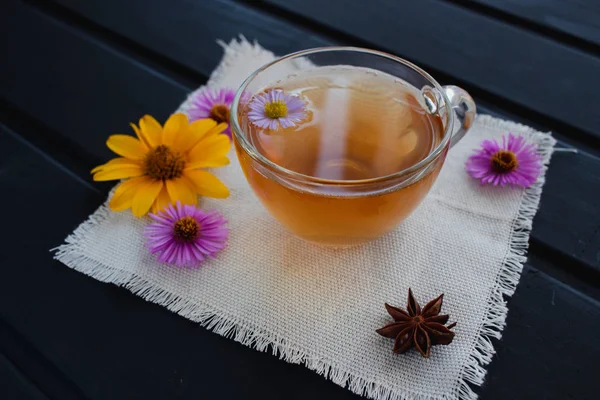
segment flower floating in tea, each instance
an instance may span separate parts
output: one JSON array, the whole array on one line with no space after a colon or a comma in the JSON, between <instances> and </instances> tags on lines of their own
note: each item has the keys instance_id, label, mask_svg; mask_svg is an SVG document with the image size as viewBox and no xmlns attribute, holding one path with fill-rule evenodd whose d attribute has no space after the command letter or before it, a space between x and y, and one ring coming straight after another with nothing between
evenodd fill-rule
<instances>
[{"instance_id":1,"label":"flower floating in tea","mask_svg":"<svg viewBox=\"0 0 600 400\"><path fill-rule=\"evenodd\" d=\"M229 164L227 156L231 143L227 136L222 134L226 127L224 123L218 124L210 119L199 120L189 124L186 114L172 114L163 127L152 117L147 115L140 119L138 127L131 124L138 138L121 134L110 136L106 143L111 150L121 156L91 170L94 181L104 181L126 179L116 189L109 203L110 208L114 211L120 211L131 208L134 215L139 217L145 215L151 209L155 213L170 204L175 204L178 200L183 204L196 204L198 195L217 198L226 198L229 194L227 187L214 175L201 169L225 166Z\"/></svg>"},{"instance_id":2,"label":"flower floating in tea","mask_svg":"<svg viewBox=\"0 0 600 400\"><path fill-rule=\"evenodd\" d=\"M149 250L152 254L158 253L158 261L178 266L191 268L198 267L200 263L208 257L213 257L226 246L228 230L224 225L226 222L221 214L215 211L206 212L191 205L182 205L178 201L176 206L170 205L158 214L149 214L154 222L145 227L144 232Z\"/></svg>"},{"instance_id":3,"label":"flower floating in tea","mask_svg":"<svg viewBox=\"0 0 600 400\"><path fill-rule=\"evenodd\" d=\"M416 348L423 357L428 358L430 355L431 346L438 345L447 345L452 343L455 333L450 330L457 324L455 323L445 326L449 319L449 315L439 315L441 311L443 299L443 294L426 304L422 309L415 299L411 289L409 288L407 311L401 309L390 305L386 303L385 306L387 311L395 321L375 331L385 337L395 339L393 353L404 353L413 346Z\"/></svg>"},{"instance_id":4,"label":"flower floating in tea","mask_svg":"<svg viewBox=\"0 0 600 400\"><path fill-rule=\"evenodd\" d=\"M298 97L289 95L278 89L275 89L255 96L251 101L249 105L250 111L248 115L249 120L256 126L260 128L275 130L280 126L283 128L293 127L305 118L305 102Z\"/></svg>"},{"instance_id":5,"label":"flower floating in tea","mask_svg":"<svg viewBox=\"0 0 600 400\"><path fill-rule=\"evenodd\" d=\"M192 105L188 111L191 121L194 121L200 119L210 118L219 123L228 123L227 129L222 132L226 134L231 138L231 129L229 125L230 117L230 108L236 92L228 88L224 88L217 90L213 90L209 88L206 88L193 96L191 103Z\"/></svg>"},{"instance_id":6,"label":"flower floating in tea","mask_svg":"<svg viewBox=\"0 0 600 400\"><path fill-rule=\"evenodd\" d=\"M542 169L541 157L537 153L537 146L533 144L528 144L523 136L515 136L509 133L508 138L503 135L501 144L495 140L486 140L481 143L481 147L468 160L466 164L466 171L474 178L480 180L482 184L488 184L505 186L507 185L528 187L535 183Z\"/></svg>"}]
</instances>

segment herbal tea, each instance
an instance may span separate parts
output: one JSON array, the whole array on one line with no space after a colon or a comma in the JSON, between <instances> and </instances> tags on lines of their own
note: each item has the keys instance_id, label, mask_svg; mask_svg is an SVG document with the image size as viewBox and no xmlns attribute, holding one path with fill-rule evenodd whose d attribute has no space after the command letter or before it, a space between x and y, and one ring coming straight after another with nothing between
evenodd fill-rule
<instances>
[{"instance_id":1,"label":"herbal tea","mask_svg":"<svg viewBox=\"0 0 600 400\"><path fill-rule=\"evenodd\" d=\"M293 127L259 128L249 121L247 108L239 114L239 121L250 142L259 153L281 167L304 175L332 181L325 185L311 185L291 179L279 178L260 173L253 167L251 159L238 148L238 155L251 186L271 213L297 235L316 242L343 245L366 241L390 231L416 207L429 190L439 171L443 158L417 176L402 178L390 177L391 182L373 185L366 191L360 181L388 176L407 169L425 158L440 142L443 136L443 126L440 116L427 113L418 100L421 95L414 87L387 74L357 67L320 67L287 78L264 90L281 90L286 94L299 97L305 104L305 117Z\"/></svg>"}]
</instances>

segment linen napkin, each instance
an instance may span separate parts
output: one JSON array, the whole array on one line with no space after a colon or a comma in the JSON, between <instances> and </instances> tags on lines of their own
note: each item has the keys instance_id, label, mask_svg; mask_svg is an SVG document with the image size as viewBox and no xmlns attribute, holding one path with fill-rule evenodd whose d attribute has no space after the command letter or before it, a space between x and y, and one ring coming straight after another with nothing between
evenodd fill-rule
<instances>
[{"instance_id":1,"label":"linen napkin","mask_svg":"<svg viewBox=\"0 0 600 400\"><path fill-rule=\"evenodd\" d=\"M504 295L512 295L517 285L525 258L532 221L537 209L544 181L545 169L537 183L528 190L483 186L468 176L464 167L467 158L483 139L498 138L510 131L538 144L545 167L549 162L555 141L551 136L522 125L480 115L465 138L451 150L436 184L424 202L403 224L390 234L374 242L354 248L336 250L317 247L292 236L265 211L248 186L234 153L230 154L232 165L214 171L232 191L226 200L203 199L202 208L219 210L229 220L230 236L228 248L196 270L181 269L158 263L145 247L142 231L148 220L135 218L129 211L114 214L104 204L70 235L56 253L56 258L72 268L102 281L120 285L149 301L157 303L217 333L260 351L269 351L288 362L299 363L356 393L375 399L473 399L477 397L469 384L481 385L494 351L491 338L500 338L507 312ZM409 286L422 304L445 292L443 311L459 324L454 329L456 336L451 345L433 347L431 359L424 359L415 350L399 356L392 353L393 341L380 336L374 331L391 321L384 308L385 302L404 307ZM238 87L251 72L275 58L272 53L242 38L223 45L226 54L208 82L209 87ZM177 110L185 112L189 106L188 100Z\"/></svg>"}]
</instances>

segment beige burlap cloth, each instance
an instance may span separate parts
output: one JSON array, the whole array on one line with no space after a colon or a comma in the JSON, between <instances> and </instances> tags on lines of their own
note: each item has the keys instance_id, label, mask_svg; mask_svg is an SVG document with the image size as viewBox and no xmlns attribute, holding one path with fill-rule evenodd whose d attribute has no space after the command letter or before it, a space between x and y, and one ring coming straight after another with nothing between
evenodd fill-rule
<instances>
[{"instance_id":1,"label":"beige burlap cloth","mask_svg":"<svg viewBox=\"0 0 600 400\"><path fill-rule=\"evenodd\" d=\"M382 239L360 247L342 250L329 250L312 246L292 236L269 215L251 191L232 152L232 165L215 171L232 191L227 200L204 199L203 208L219 210L227 217L231 231L228 248L198 270L179 269L160 264L146 250L142 233L147 220L134 218L130 212L111 213L104 204L67 239L67 243L59 248L56 257L68 266L102 281L120 285L149 301L157 303L213 331L260 351L270 351L286 361L303 365L354 392L376 399L473 399L477 397L469 384L481 385L494 351L490 338L500 338L507 311L504 295L511 295L516 288L525 257L532 220L536 212L544 181L543 174L536 185L526 190L481 186L465 173L464 164L469 154L484 138L496 138L508 132L523 135L539 145L540 153L547 166L555 142L549 134L541 133L525 126L480 115L468 135L452 149L435 186L418 210L395 231ZM405 306L408 287L413 287L418 300L423 302L445 292L443 312L451 314L451 321L458 321L455 340L451 345L434 347L430 359L423 359L415 350L401 356L392 354L393 341L377 335L374 331L390 320L383 306L385 302ZM225 56L207 84L212 87L237 87L252 71L274 58L273 53L241 39L224 46ZM188 104L184 102L179 111L185 111Z\"/></svg>"}]
</instances>

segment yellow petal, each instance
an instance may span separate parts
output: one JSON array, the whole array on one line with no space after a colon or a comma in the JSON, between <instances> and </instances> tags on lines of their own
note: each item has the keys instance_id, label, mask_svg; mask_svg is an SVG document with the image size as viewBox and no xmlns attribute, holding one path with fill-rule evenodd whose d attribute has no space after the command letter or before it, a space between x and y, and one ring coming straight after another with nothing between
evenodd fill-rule
<instances>
[{"instance_id":1,"label":"yellow petal","mask_svg":"<svg viewBox=\"0 0 600 400\"><path fill-rule=\"evenodd\" d=\"M184 177L190 182L192 189L202 196L217 198L225 198L229 196L229 190L217 177L210 173L202 170L186 170L184 173Z\"/></svg>"},{"instance_id":2,"label":"yellow petal","mask_svg":"<svg viewBox=\"0 0 600 400\"><path fill-rule=\"evenodd\" d=\"M139 166L123 166L118 168L102 170L94 174L93 179L95 181L106 181L113 180L130 178L139 176L143 175L143 169Z\"/></svg>"},{"instance_id":3,"label":"yellow petal","mask_svg":"<svg viewBox=\"0 0 600 400\"><path fill-rule=\"evenodd\" d=\"M106 143L106 144L111 150L117 154L130 159L140 160L144 158L146 154L147 150L146 146L139 141L138 139L128 135L117 134L117 135L110 135Z\"/></svg>"},{"instance_id":4,"label":"yellow petal","mask_svg":"<svg viewBox=\"0 0 600 400\"><path fill-rule=\"evenodd\" d=\"M131 123L130 124L130 125L136 134L136 135L142 144L148 149L151 147L148 143L145 138L142 134L140 130L135 124Z\"/></svg>"},{"instance_id":5,"label":"yellow petal","mask_svg":"<svg viewBox=\"0 0 600 400\"><path fill-rule=\"evenodd\" d=\"M149 180L147 177L137 177L125 181L120 184L116 189L112 197L109 202L109 206L111 210L116 212L131 208L133 199L137 189L140 185Z\"/></svg>"},{"instance_id":6,"label":"yellow petal","mask_svg":"<svg viewBox=\"0 0 600 400\"><path fill-rule=\"evenodd\" d=\"M114 159L104 164L99 165L94 168L90 171L92 173L90 174L94 174L109 166L111 162L115 160L116 159Z\"/></svg>"},{"instance_id":7,"label":"yellow petal","mask_svg":"<svg viewBox=\"0 0 600 400\"><path fill-rule=\"evenodd\" d=\"M113 198L118 197L128 191L137 188L141 183L145 183L151 179L145 176L133 178L124 181L117 186L113 194Z\"/></svg>"},{"instance_id":8,"label":"yellow petal","mask_svg":"<svg viewBox=\"0 0 600 400\"><path fill-rule=\"evenodd\" d=\"M226 123L220 123L217 125L208 132L206 136L209 136L213 134L218 134L222 133L226 128L227 130L228 124Z\"/></svg>"},{"instance_id":9,"label":"yellow petal","mask_svg":"<svg viewBox=\"0 0 600 400\"><path fill-rule=\"evenodd\" d=\"M186 179L178 178L180 179L166 181L166 185L169 196L172 204L176 204L177 201L179 201L183 204L197 205L197 195L191 186Z\"/></svg>"},{"instance_id":10,"label":"yellow petal","mask_svg":"<svg viewBox=\"0 0 600 400\"><path fill-rule=\"evenodd\" d=\"M132 203L132 211L135 217L139 217L144 216L150 209L150 208L155 201L163 186L163 182L155 180L148 180L137 187Z\"/></svg>"},{"instance_id":11,"label":"yellow petal","mask_svg":"<svg viewBox=\"0 0 600 400\"><path fill-rule=\"evenodd\" d=\"M190 163L186 164L186 169L209 168L215 168L225 166L230 164L230 161L228 157L221 157L219 158L213 157L209 160L202 160L195 163Z\"/></svg>"},{"instance_id":12,"label":"yellow petal","mask_svg":"<svg viewBox=\"0 0 600 400\"><path fill-rule=\"evenodd\" d=\"M100 171L105 171L115 169L120 167L129 166L140 166L140 163L137 161L120 157L122 158L117 158L113 159L106 163L102 165L96 167L90 172L93 174Z\"/></svg>"},{"instance_id":13,"label":"yellow petal","mask_svg":"<svg viewBox=\"0 0 600 400\"><path fill-rule=\"evenodd\" d=\"M178 135L173 142L173 146L182 152L188 151L190 149L202 138L213 130L217 125L215 121L211 119L200 119L189 124L182 134Z\"/></svg>"},{"instance_id":14,"label":"yellow petal","mask_svg":"<svg viewBox=\"0 0 600 400\"><path fill-rule=\"evenodd\" d=\"M161 190L155 202L153 203L152 208L152 212L156 214L164 209L170 204L170 198L165 184Z\"/></svg>"},{"instance_id":15,"label":"yellow petal","mask_svg":"<svg viewBox=\"0 0 600 400\"><path fill-rule=\"evenodd\" d=\"M146 115L141 118L139 122L141 135L143 136L145 141L150 148L155 147L161 144L162 128L160 124L150 115Z\"/></svg>"},{"instance_id":16,"label":"yellow petal","mask_svg":"<svg viewBox=\"0 0 600 400\"><path fill-rule=\"evenodd\" d=\"M201 140L188 154L189 161L186 165L186 169L206 168L223 166L229 164L229 160L226 156L228 153L231 146L231 141L226 135L220 134L209 136Z\"/></svg>"},{"instance_id":17,"label":"yellow petal","mask_svg":"<svg viewBox=\"0 0 600 400\"><path fill-rule=\"evenodd\" d=\"M188 119L186 115L182 113L177 113L170 116L164 126L162 136L162 144L168 145L168 146L172 145L177 137L186 134L185 130L188 125Z\"/></svg>"}]
</instances>

